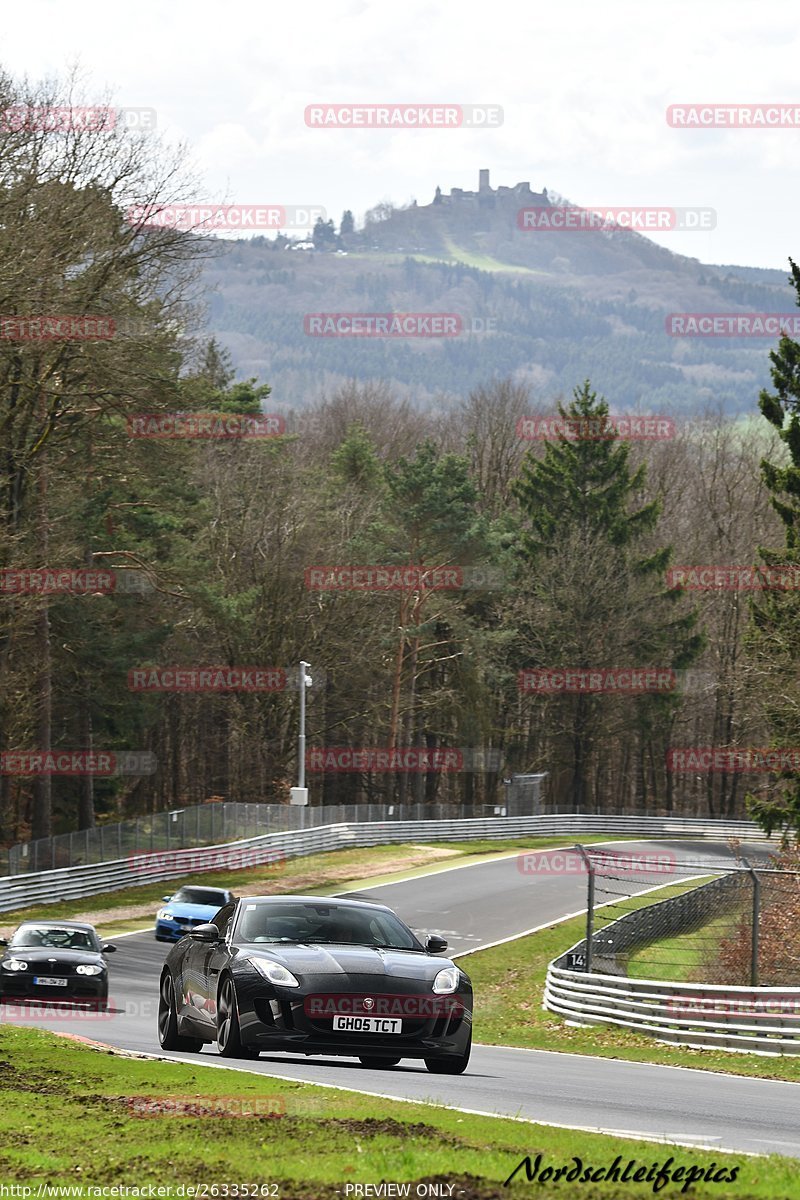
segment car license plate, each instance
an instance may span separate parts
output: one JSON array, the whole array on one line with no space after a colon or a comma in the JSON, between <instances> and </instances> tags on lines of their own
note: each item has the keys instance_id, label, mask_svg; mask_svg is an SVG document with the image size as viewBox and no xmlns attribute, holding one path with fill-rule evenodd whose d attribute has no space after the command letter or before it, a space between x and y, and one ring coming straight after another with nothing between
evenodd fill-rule
<instances>
[{"instance_id":1,"label":"car license plate","mask_svg":"<svg viewBox=\"0 0 800 1200\"><path fill-rule=\"evenodd\" d=\"M52 977L34 977L33 984L49 986L67 986L68 981L64 978Z\"/></svg>"},{"instance_id":2,"label":"car license plate","mask_svg":"<svg viewBox=\"0 0 800 1200\"><path fill-rule=\"evenodd\" d=\"M338 1031L366 1033L400 1034L402 1030L402 1020L397 1018L386 1018L366 1016L335 1015L333 1019L333 1030Z\"/></svg>"}]
</instances>

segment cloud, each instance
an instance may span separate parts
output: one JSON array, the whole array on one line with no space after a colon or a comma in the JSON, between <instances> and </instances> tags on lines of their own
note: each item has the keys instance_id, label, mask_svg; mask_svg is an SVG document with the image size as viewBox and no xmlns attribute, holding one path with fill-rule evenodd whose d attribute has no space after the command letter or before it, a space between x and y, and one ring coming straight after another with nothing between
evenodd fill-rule
<instances>
[{"instance_id":1,"label":"cloud","mask_svg":"<svg viewBox=\"0 0 800 1200\"><path fill-rule=\"evenodd\" d=\"M666 126L665 107L677 102L800 101L796 75L800 35L791 8L776 0L755 7L729 0L643 4L622 0L606 7L588 1L522 7L514 0L464 0L444 5L408 0L402 6L345 0L335 5L315 0L296 10L242 0L226 5L203 0L172 6L144 0L132 10L86 0L78 8L51 0L33 0L4 12L3 64L8 70L33 77L62 72L77 58L99 92L109 84L120 103L157 108L160 131L189 141L211 197L223 194L237 202L321 203L333 215L348 207L360 213L382 198L429 200L436 185L474 187L479 166L491 167L495 184L528 179L536 190L546 185L580 203L705 205L718 210L715 234L660 240L685 254L753 265L782 265L793 247L800 130L688 132ZM352 131L307 129L302 110L312 101L493 103L503 106L506 121L498 130Z\"/></svg>"}]
</instances>

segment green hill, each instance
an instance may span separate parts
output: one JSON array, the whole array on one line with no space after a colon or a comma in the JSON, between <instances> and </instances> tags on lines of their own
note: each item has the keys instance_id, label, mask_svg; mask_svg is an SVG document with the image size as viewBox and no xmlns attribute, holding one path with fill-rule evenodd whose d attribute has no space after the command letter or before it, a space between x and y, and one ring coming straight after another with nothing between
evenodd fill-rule
<instances>
[{"instance_id":1,"label":"green hill","mask_svg":"<svg viewBox=\"0 0 800 1200\"><path fill-rule=\"evenodd\" d=\"M263 238L227 243L206 267L210 330L231 349L238 372L272 384L274 401L299 407L349 378L389 380L398 391L428 405L437 397L459 395L489 378L511 374L530 383L537 399L548 403L587 377L618 408L691 413L719 403L730 413L750 409L768 378L770 339L674 338L665 333L668 312L793 311L793 294L782 271L705 265L626 230L550 232L520 230L516 219L521 207L552 204L552 195L532 192L527 184L491 190L487 172L478 191L441 194L430 204L372 210L363 229L338 239L346 253L300 250ZM304 316L317 313L451 313L460 315L463 333L447 338L320 337L305 332Z\"/></svg>"}]
</instances>

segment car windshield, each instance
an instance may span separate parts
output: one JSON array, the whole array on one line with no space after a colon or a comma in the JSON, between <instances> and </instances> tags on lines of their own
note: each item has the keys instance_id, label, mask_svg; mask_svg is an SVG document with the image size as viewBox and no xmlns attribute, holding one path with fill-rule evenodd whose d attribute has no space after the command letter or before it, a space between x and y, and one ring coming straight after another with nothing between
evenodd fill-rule
<instances>
[{"instance_id":1,"label":"car windshield","mask_svg":"<svg viewBox=\"0 0 800 1200\"><path fill-rule=\"evenodd\" d=\"M363 946L421 951L422 947L409 928L393 914L384 910L352 907L333 904L283 903L267 901L260 903L245 903L234 939L250 943L350 944Z\"/></svg>"},{"instance_id":2,"label":"car windshield","mask_svg":"<svg viewBox=\"0 0 800 1200\"><path fill-rule=\"evenodd\" d=\"M78 930L56 926L26 925L19 928L10 941L10 947L40 947L90 951L95 952L100 951L99 943L92 932L85 930Z\"/></svg>"},{"instance_id":3,"label":"car windshield","mask_svg":"<svg viewBox=\"0 0 800 1200\"><path fill-rule=\"evenodd\" d=\"M199 887L181 887L171 898L171 903L184 903L209 907L220 908L225 904L227 898L224 891Z\"/></svg>"}]
</instances>

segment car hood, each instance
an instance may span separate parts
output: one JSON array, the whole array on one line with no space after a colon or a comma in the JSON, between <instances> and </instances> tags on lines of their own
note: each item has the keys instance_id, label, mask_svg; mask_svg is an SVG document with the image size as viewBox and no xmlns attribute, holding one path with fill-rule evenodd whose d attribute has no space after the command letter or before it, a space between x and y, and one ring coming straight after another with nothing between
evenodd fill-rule
<instances>
[{"instance_id":1,"label":"car hood","mask_svg":"<svg viewBox=\"0 0 800 1200\"><path fill-rule=\"evenodd\" d=\"M245 957L261 956L278 962L297 975L369 975L432 981L441 969L454 965L450 959L418 952L372 948L363 946L341 945L298 944L289 946L278 943L239 943L236 948L238 955Z\"/></svg>"},{"instance_id":2,"label":"car hood","mask_svg":"<svg viewBox=\"0 0 800 1200\"><path fill-rule=\"evenodd\" d=\"M209 921L215 916L221 906L192 904L187 902L165 902L159 911L169 911L173 917Z\"/></svg>"},{"instance_id":3,"label":"car hood","mask_svg":"<svg viewBox=\"0 0 800 1200\"><path fill-rule=\"evenodd\" d=\"M63 949L51 947L30 947L20 946L6 949L3 955L3 960L14 958L31 963L46 963L51 959L59 963L85 964L90 963L105 966L105 961L99 952L70 949Z\"/></svg>"}]
</instances>

